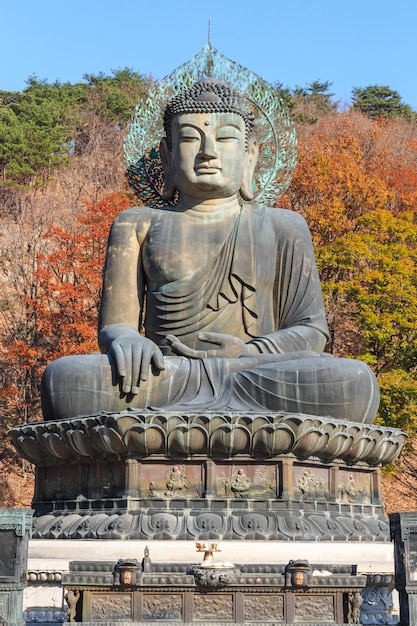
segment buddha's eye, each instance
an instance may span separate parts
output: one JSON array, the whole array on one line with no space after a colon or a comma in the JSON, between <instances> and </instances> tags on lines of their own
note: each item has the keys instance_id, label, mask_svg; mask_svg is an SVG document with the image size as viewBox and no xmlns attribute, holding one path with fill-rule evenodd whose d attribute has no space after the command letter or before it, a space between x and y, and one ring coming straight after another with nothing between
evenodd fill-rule
<instances>
[{"instance_id":1,"label":"buddha's eye","mask_svg":"<svg viewBox=\"0 0 417 626\"><path fill-rule=\"evenodd\" d=\"M217 141L227 141L238 140L242 139L242 134L238 128L232 127L227 126L220 129L217 134Z\"/></svg>"},{"instance_id":2,"label":"buddha's eye","mask_svg":"<svg viewBox=\"0 0 417 626\"><path fill-rule=\"evenodd\" d=\"M197 130L191 127L186 127L182 128L178 131L177 136L178 140L182 142L191 142L200 141L201 139L200 135Z\"/></svg>"}]
</instances>

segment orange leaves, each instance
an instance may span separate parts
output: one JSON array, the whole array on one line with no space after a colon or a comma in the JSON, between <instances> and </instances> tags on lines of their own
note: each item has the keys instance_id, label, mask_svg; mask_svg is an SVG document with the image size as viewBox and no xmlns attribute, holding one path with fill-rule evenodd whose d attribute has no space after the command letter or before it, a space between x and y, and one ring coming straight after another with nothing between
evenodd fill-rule
<instances>
[{"instance_id":1,"label":"orange leaves","mask_svg":"<svg viewBox=\"0 0 417 626\"><path fill-rule=\"evenodd\" d=\"M18 333L7 338L3 343L9 367L8 377L12 380L4 388L9 408L18 407L20 414L24 413L31 417L38 409L40 378L46 365L60 356L81 353L88 353L97 350L97 320L104 260L108 234L111 224L118 213L129 206L129 197L125 194L117 192L108 195L96 203L88 202L83 213L78 216L75 232L71 232L58 226L51 227L46 235L48 252L39 253L36 258L37 264L34 273L34 297L24 297L22 303L24 314Z\"/></svg>"},{"instance_id":2,"label":"orange leaves","mask_svg":"<svg viewBox=\"0 0 417 626\"><path fill-rule=\"evenodd\" d=\"M80 227L75 234L54 226L50 231L50 240L54 247L53 251L39 259L38 278L42 286L40 299L32 303L33 310L38 312L38 327L43 337L50 337L49 359L66 354L89 352L97 348L96 337L97 316L100 297L102 275L107 239L111 224L118 213L129 206L128 195L116 192L106 196L97 203L87 202L85 211L77 219Z\"/></svg>"},{"instance_id":3,"label":"orange leaves","mask_svg":"<svg viewBox=\"0 0 417 626\"><path fill-rule=\"evenodd\" d=\"M292 208L304 214L318 244L328 243L354 227L358 218L368 211L384 207L393 201L394 195L386 179L382 176L376 175L372 156L372 145L377 139L379 132L377 128L371 128L372 122L354 113L350 112L337 115L323 117L313 126L301 126L300 133L299 165L289 192Z\"/></svg>"}]
</instances>

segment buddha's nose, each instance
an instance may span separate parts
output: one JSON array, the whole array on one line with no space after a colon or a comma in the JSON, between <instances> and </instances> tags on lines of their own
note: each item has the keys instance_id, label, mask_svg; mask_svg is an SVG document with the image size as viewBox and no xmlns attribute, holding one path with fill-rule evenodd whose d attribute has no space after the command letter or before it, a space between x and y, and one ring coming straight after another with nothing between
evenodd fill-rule
<instances>
[{"instance_id":1,"label":"buddha's nose","mask_svg":"<svg viewBox=\"0 0 417 626\"><path fill-rule=\"evenodd\" d=\"M217 158L218 154L216 149L214 137L206 137L202 143L200 151L200 156L207 159Z\"/></svg>"}]
</instances>

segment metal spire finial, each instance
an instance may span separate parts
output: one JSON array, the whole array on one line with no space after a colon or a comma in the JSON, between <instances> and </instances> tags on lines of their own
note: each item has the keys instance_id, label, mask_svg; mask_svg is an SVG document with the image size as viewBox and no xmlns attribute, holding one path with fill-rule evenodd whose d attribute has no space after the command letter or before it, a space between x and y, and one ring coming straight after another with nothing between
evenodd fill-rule
<instances>
[{"instance_id":1,"label":"metal spire finial","mask_svg":"<svg viewBox=\"0 0 417 626\"><path fill-rule=\"evenodd\" d=\"M210 42L211 36L211 17L209 17L208 22L208 44L211 44L211 40Z\"/></svg>"}]
</instances>

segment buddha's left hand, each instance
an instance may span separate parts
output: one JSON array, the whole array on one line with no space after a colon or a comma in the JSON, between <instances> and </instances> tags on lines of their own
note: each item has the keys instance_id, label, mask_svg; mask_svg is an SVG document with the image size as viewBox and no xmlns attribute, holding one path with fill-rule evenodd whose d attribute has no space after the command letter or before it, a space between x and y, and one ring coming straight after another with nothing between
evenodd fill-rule
<instances>
[{"instance_id":1,"label":"buddha's left hand","mask_svg":"<svg viewBox=\"0 0 417 626\"><path fill-rule=\"evenodd\" d=\"M173 351L178 355L194 359L205 358L236 358L242 355L251 353L251 346L245 343L240 339L230 335L211 332L202 332L197 335L199 340L213 345L213 349L209 350L198 350L193 349L181 342L178 338L173 335L168 335L167 338Z\"/></svg>"}]
</instances>

